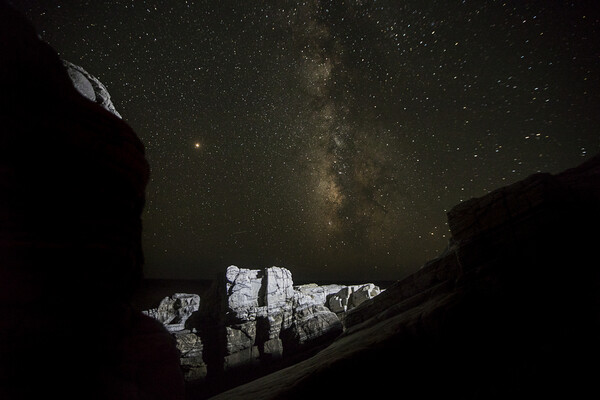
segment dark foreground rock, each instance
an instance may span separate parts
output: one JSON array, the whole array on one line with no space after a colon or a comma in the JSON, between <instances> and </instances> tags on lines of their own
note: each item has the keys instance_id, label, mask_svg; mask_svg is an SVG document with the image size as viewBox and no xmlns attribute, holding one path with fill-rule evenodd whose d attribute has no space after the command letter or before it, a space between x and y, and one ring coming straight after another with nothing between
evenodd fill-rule
<instances>
[{"instance_id":1,"label":"dark foreground rock","mask_svg":"<svg viewBox=\"0 0 600 400\"><path fill-rule=\"evenodd\" d=\"M128 125L112 113L81 95L75 88L63 64L53 49L39 39L33 27L4 1L0 3L0 399L64 398L111 399L182 399L184 386L174 339L160 323L131 309L128 304L142 273L141 214L149 171L142 144Z\"/></svg>"},{"instance_id":2,"label":"dark foreground rock","mask_svg":"<svg viewBox=\"0 0 600 400\"><path fill-rule=\"evenodd\" d=\"M560 397L565 398L597 397L598 358L600 354L600 273L597 248L600 238L600 155L579 166L556 175L538 174L479 198L462 203L447 214L453 236L449 247L443 255L346 315L346 331L330 346L305 361L219 395L213 399L306 399L318 394L320 398L355 398L372 395L373 391L409 398L469 398L488 399Z\"/></svg>"}]
</instances>

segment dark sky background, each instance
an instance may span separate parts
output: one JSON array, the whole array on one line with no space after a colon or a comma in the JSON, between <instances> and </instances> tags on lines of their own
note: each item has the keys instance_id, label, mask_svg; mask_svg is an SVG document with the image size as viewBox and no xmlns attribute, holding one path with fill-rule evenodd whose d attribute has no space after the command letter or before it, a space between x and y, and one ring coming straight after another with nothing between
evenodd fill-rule
<instances>
[{"instance_id":1,"label":"dark sky background","mask_svg":"<svg viewBox=\"0 0 600 400\"><path fill-rule=\"evenodd\" d=\"M105 83L119 112L144 141L152 171L144 217L145 276L157 278L210 278L229 264L255 268L281 264L291 270L296 280L364 281L401 278L442 252L450 238L445 213L460 201L479 196L536 172L556 172L577 165L600 151L599 121L600 117L600 14L598 1L402 1L398 0L310 1L14 1L62 57L81 66Z\"/></svg>"}]
</instances>

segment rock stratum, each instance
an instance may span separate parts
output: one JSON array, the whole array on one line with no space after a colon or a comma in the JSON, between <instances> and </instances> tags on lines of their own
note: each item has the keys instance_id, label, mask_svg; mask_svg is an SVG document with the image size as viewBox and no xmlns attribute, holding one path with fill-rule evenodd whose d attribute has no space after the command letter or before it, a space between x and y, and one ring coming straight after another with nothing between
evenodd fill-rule
<instances>
[{"instance_id":1,"label":"rock stratum","mask_svg":"<svg viewBox=\"0 0 600 400\"><path fill-rule=\"evenodd\" d=\"M600 273L597 246L600 241L600 155L560 174L536 174L486 195L457 205L447 214L452 238L446 251L413 274L389 287L386 291L346 314L344 321L346 329L333 343L309 359L218 395L212 399L248 399L360 398L373 395L375 391L400 397L482 399L559 397L578 398L597 396L598 357L600 353Z\"/></svg>"}]
</instances>

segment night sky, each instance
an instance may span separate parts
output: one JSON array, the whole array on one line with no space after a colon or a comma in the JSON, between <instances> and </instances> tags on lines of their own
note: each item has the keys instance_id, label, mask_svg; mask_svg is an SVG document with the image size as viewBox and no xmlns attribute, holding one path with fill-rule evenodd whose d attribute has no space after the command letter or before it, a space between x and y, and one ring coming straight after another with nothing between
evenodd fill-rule
<instances>
[{"instance_id":1,"label":"night sky","mask_svg":"<svg viewBox=\"0 0 600 400\"><path fill-rule=\"evenodd\" d=\"M83 67L106 85L119 112L144 142L151 169L144 220L145 275L154 278L211 278L229 264L255 268L278 265L290 268L296 280L364 281L402 278L442 252L450 239L445 213L458 202L482 195L539 171L555 173L583 162L600 151L600 10L599 1L402 1L398 0L310 1L30 1L13 1L35 25L40 35L66 59Z\"/></svg>"}]
</instances>

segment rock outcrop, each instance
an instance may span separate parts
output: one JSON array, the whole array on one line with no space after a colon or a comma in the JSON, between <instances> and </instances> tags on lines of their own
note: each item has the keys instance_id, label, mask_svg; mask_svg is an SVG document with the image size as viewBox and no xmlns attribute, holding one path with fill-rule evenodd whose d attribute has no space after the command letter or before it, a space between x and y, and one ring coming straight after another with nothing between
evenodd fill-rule
<instances>
[{"instance_id":1,"label":"rock outcrop","mask_svg":"<svg viewBox=\"0 0 600 400\"><path fill-rule=\"evenodd\" d=\"M157 307L142 312L162 323L175 339L180 355L180 365L190 390L204 385L218 391L225 386L244 381L289 364L335 339L343 330L342 321L344 311L332 312L328 307L332 298L344 298L348 309L358 306L364 297L371 297L380 293L380 289L372 284L348 286L342 285L322 285L310 284L294 286L291 272L282 266L260 269L248 269L230 266L218 278L202 300L195 294L176 293L162 299Z\"/></svg>"},{"instance_id":2,"label":"rock outcrop","mask_svg":"<svg viewBox=\"0 0 600 400\"><path fill-rule=\"evenodd\" d=\"M260 270L253 270L229 266L217 285L217 307L213 308L220 314L213 316L224 331L217 350L223 353L223 371L238 367L255 365L281 358L285 351L299 348L312 341L341 333L342 327L338 318L320 302L326 300L318 296L313 296L294 289L291 271L281 267L273 267Z\"/></svg>"},{"instance_id":3,"label":"rock outcrop","mask_svg":"<svg viewBox=\"0 0 600 400\"><path fill-rule=\"evenodd\" d=\"M191 332L185 329L180 331L172 332L175 338L177 348L180 353L180 363L184 376L185 381L189 382L192 381L196 382L204 380L207 375L207 366L204 360L203 353L204 347L201 338L196 332Z\"/></svg>"},{"instance_id":4,"label":"rock outcrop","mask_svg":"<svg viewBox=\"0 0 600 400\"><path fill-rule=\"evenodd\" d=\"M342 289L329 299L329 308L336 313L344 313L356 307L357 307L365 301L373 298L381 293L381 289L373 284L367 284L365 285L358 285L348 286Z\"/></svg>"},{"instance_id":5,"label":"rock outcrop","mask_svg":"<svg viewBox=\"0 0 600 400\"><path fill-rule=\"evenodd\" d=\"M207 394L216 392L291 364L310 355L339 336L343 330L342 322L344 311L334 312L329 309L330 300L336 296L345 299L348 309L358 306L364 297L376 296L381 290L372 284L350 286L309 284L294 286L291 272L284 267L273 267L261 269L249 269L230 266L214 281L211 289L203 291L203 300L196 294L175 293L162 299L157 307L142 312L163 324L171 334L176 343L180 358L180 365L187 383L190 396L197 398L205 398Z\"/></svg>"},{"instance_id":6,"label":"rock outcrop","mask_svg":"<svg viewBox=\"0 0 600 400\"><path fill-rule=\"evenodd\" d=\"M374 388L383 393L387 391L411 398L536 398L549 397L580 398L596 392L597 360L600 354L600 272L596 248L600 237L600 155L558 175L538 174L479 198L460 203L447 214L452 236L449 247L440 257L427 263L418 271L393 285L376 297L347 312L345 319L346 330L328 347L309 359L219 395L213 399L304 399L314 396L316 387L321 398L371 396ZM360 377L348 385L331 385L350 376Z\"/></svg>"},{"instance_id":7,"label":"rock outcrop","mask_svg":"<svg viewBox=\"0 0 600 400\"><path fill-rule=\"evenodd\" d=\"M160 324L127 306L142 274L141 218L149 172L142 143L126 123L77 92L56 52L38 38L34 28L17 12L4 1L0 1L0 313L0 398L149 398L174 399L183 397L183 382L174 341Z\"/></svg>"},{"instance_id":8,"label":"rock outcrop","mask_svg":"<svg viewBox=\"0 0 600 400\"><path fill-rule=\"evenodd\" d=\"M298 292L298 303L300 306L311 305L328 305L328 300L331 296L336 294L347 286L337 284L319 285L312 283L310 284L298 285L293 288Z\"/></svg>"},{"instance_id":9,"label":"rock outcrop","mask_svg":"<svg viewBox=\"0 0 600 400\"><path fill-rule=\"evenodd\" d=\"M171 296L165 297L157 307L143 312L145 314L155 319L160 322L171 332L177 332L185 329L185 324L187 320L194 312L198 311L200 304L200 297L196 294L176 293Z\"/></svg>"},{"instance_id":10,"label":"rock outcrop","mask_svg":"<svg viewBox=\"0 0 600 400\"><path fill-rule=\"evenodd\" d=\"M201 300L198 294L176 293L162 299L158 307L141 312L163 324L166 329L170 332L175 340L180 359L180 365L186 381L201 381L207 376L207 366L204 360L203 353L204 346L196 328L191 326L185 326L192 315L199 310Z\"/></svg>"},{"instance_id":11,"label":"rock outcrop","mask_svg":"<svg viewBox=\"0 0 600 400\"><path fill-rule=\"evenodd\" d=\"M108 111L120 118L122 117L117 111L112 101L109 93L105 86L95 77L79 66L63 59L63 63L72 82L77 91L86 98L96 103Z\"/></svg>"}]
</instances>

